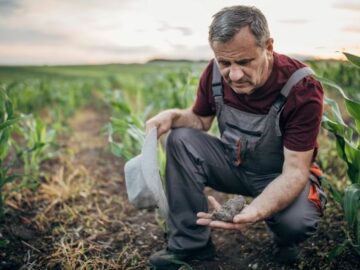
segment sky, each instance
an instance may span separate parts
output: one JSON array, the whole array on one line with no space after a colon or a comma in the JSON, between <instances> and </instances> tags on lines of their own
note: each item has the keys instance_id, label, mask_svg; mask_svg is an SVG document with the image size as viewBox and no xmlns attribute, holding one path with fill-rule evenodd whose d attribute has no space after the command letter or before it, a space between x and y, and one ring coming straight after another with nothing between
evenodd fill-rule
<instances>
[{"instance_id":1,"label":"sky","mask_svg":"<svg viewBox=\"0 0 360 270\"><path fill-rule=\"evenodd\" d=\"M300 57L308 56L322 58L341 58L344 51L360 55L360 0L303 0L299 1L279 0L237 0L110 0L0 0L0 65L85 64L144 62L156 58L203 60L212 58L213 54L207 42L208 30L213 15L223 7L241 4L257 6L267 17L271 35L274 39L274 48L277 52Z\"/></svg>"}]
</instances>

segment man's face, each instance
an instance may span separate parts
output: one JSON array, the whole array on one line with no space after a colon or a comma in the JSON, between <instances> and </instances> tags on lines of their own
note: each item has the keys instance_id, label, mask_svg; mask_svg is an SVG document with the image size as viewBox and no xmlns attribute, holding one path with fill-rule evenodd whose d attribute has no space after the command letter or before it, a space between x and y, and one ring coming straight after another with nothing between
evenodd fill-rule
<instances>
[{"instance_id":1,"label":"man's face","mask_svg":"<svg viewBox=\"0 0 360 270\"><path fill-rule=\"evenodd\" d=\"M269 39L266 43L265 48L257 46L255 38L248 26L240 29L233 39L225 43L215 42L211 45L222 76L225 80L237 94L250 94L254 92L254 90L262 86L266 81L270 75L272 69L273 59L273 40Z\"/></svg>"}]
</instances>

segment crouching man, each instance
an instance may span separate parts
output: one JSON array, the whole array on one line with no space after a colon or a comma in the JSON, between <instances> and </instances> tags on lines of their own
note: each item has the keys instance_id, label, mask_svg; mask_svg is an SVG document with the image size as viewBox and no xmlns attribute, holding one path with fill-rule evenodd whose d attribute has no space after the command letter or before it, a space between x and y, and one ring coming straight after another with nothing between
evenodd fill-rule
<instances>
[{"instance_id":1,"label":"crouching man","mask_svg":"<svg viewBox=\"0 0 360 270\"><path fill-rule=\"evenodd\" d=\"M298 260L297 245L315 233L321 216L324 202L319 183L321 171L314 163L318 146L316 140L319 130L322 112L323 92L320 83L311 76L311 70L302 63L285 55L274 52L273 43L265 17L258 8L245 6L234 6L225 8L215 14L209 29L209 42L215 57L207 66L201 76L196 99L192 107L184 110L174 109L165 110L146 122L147 129L157 127L159 136L172 129L167 141L166 190L170 211L167 222L169 227L167 249L157 252L150 257L149 264L158 269L178 269L173 260L187 261L193 259L204 260L214 258L215 250L209 234L211 228L245 230L254 223L264 221L272 232L275 245L274 256L281 262L289 263ZM208 201L203 192L205 185L222 192L251 196L255 199L235 216L232 223L213 220L208 212ZM218 139L206 133L216 116L221 135ZM209 200L216 209L219 205L211 196Z\"/></svg>"}]
</instances>

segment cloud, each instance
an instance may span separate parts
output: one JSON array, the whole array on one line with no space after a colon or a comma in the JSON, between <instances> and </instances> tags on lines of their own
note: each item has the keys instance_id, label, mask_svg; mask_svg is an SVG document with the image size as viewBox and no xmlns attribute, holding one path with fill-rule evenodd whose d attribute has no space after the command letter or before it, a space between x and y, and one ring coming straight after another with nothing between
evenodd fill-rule
<instances>
[{"instance_id":1,"label":"cloud","mask_svg":"<svg viewBox=\"0 0 360 270\"><path fill-rule=\"evenodd\" d=\"M354 33L360 33L360 26L358 25L352 25L342 28L342 31Z\"/></svg>"},{"instance_id":2,"label":"cloud","mask_svg":"<svg viewBox=\"0 0 360 270\"><path fill-rule=\"evenodd\" d=\"M360 3L357 1L342 1L339 3L334 4L334 6L335 8L344 9L356 12L360 12Z\"/></svg>"},{"instance_id":3,"label":"cloud","mask_svg":"<svg viewBox=\"0 0 360 270\"><path fill-rule=\"evenodd\" d=\"M190 36L192 34L192 30L190 28L186 27L175 26L171 26L167 23L166 22L162 22L162 25L159 29L158 27L158 31L162 32L173 31L179 31L184 36Z\"/></svg>"},{"instance_id":4,"label":"cloud","mask_svg":"<svg viewBox=\"0 0 360 270\"><path fill-rule=\"evenodd\" d=\"M150 46L124 46L118 45L120 46L114 45L96 45L92 46L84 46L84 48L90 51L99 51L111 54L139 54L152 53L156 53L160 52L155 48Z\"/></svg>"},{"instance_id":5,"label":"cloud","mask_svg":"<svg viewBox=\"0 0 360 270\"><path fill-rule=\"evenodd\" d=\"M20 8L20 2L22 2L22 0L0 0L0 14L3 15L10 15L16 11L16 10Z\"/></svg>"},{"instance_id":6,"label":"cloud","mask_svg":"<svg viewBox=\"0 0 360 270\"><path fill-rule=\"evenodd\" d=\"M52 43L62 41L66 41L67 38L65 36L57 34L44 32L38 30L32 29L20 28L22 29L16 28L8 28L0 26L0 42L3 43L19 44L24 43Z\"/></svg>"}]
</instances>

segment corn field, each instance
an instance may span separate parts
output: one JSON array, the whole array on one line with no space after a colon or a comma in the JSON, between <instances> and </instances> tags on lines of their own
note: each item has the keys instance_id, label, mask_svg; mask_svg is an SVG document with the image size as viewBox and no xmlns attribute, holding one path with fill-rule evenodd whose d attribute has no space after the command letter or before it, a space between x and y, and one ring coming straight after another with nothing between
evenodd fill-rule
<instances>
[{"instance_id":1,"label":"corn field","mask_svg":"<svg viewBox=\"0 0 360 270\"><path fill-rule=\"evenodd\" d=\"M169 108L188 108L195 98L199 77L207 62L155 61L146 64L42 67L0 67L0 269L148 269L147 260L150 254L165 246L164 233L164 224L156 209L138 210L128 203L123 174L124 162L140 153L145 134L144 121L162 110ZM360 62L357 56L347 55L350 61L309 61L308 63L322 80L326 95L323 128L319 136L320 149L317 160L325 172L324 187L330 199L317 235L303 244L304 256L296 268L301 269L359 269L360 265L360 147L359 139L360 125ZM219 248L219 260L208 265L198 263L182 266L185 269L280 269L270 259L271 241L264 224L260 223L244 235L238 232L215 232L213 237ZM220 201L225 201L228 195L206 190ZM161 169L165 162L164 153L160 153Z\"/></svg>"}]
</instances>

